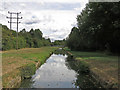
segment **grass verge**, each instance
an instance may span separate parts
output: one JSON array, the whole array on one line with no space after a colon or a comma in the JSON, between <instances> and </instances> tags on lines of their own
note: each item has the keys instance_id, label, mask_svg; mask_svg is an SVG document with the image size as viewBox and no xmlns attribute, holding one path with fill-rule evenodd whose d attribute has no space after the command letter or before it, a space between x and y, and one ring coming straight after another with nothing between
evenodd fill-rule
<instances>
[{"instance_id":1,"label":"grass verge","mask_svg":"<svg viewBox=\"0 0 120 90\"><path fill-rule=\"evenodd\" d=\"M118 81L118 56L107 55L107 54L100 52L87 52L75 51L71 51L71 50L67 48L63 48L66 50L70 53L73 54L74 58L77 60L79 60L88 64L91 72L95 73L101 80L106 81L110 83L114 83L114 87L117 87Z\"/></svg>"},{"instance_id":2,"label":"grass verge","mask_svg":"<svg viewBox=\"0 0 120 90\"><path fill-rule=\"evenodd\" d=\"M10 88L14 86L10 84L15 84L16 82L17 77L27 78L31 77L32 73L33 75L36 69L36 65L39 61L42 65L44 63L46 59L50 56L50 54L58 48L59 47L43 47L39 48L28 48L16 50L3 51L2 54L2 77L3 87L6 88ZM20 81L20 78L19 79Z\"/></svg>"}]
</instances>

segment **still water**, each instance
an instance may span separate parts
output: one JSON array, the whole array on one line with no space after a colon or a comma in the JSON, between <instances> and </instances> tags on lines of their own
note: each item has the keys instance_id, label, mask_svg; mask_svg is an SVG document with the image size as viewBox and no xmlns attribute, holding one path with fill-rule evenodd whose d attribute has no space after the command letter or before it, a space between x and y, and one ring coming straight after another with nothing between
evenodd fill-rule
<instances>
[{"instance_id":1,"label":"still water","mask_svg":"<svg viewBox=\"0 0 120 90\"><path fill-rule=\"evenodd\" d=\"M88 88L97 86L95 85L91 81L92 79L88 76L90 75L83 75L78 72L80 67L78 61L72 60L69 58L67 54L61 54L59 53L55 54L55 53L51 55L46 61L46 63L42 64L40 68L36 70L36 72L32 77L32 79L24 80L21 85L21 87L26 88L24 87L31 88L83 88L85 87Z\"/></svg>"},{"instance_id":2,"label":"still water","mask_svg":"<svg viewBox=\"0 0 120 90\"><path fill-rule=\"evenodd\" d=\"M53 88L51 87L58 88L62 87L65 88L73 88L75 86L74 83L75 79L76 81L76 77L77 73L73 70L68 68L65 63L67 62L65 62L67 55L63 56L64 55L58 55L54 54L46 61L47 62L43 65L37 70L35 75L34 75L32 79L34 83L32 85L33 88Z\"/></svg>"}]
</instances>

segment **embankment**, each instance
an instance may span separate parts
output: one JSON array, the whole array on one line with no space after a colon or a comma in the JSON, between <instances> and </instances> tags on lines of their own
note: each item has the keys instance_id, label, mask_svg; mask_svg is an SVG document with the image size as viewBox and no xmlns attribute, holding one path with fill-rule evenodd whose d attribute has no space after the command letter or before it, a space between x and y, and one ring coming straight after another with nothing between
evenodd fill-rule
<instances>
[{"instance_id":1,"label":"embankment","mask_svg":"<svg viewBox=\"0 0 120 90\"><path fill-rule=\"evenodd\" d=\"M97 52L84 52L76 51L72 51L68 49L65 49L71 57L72 56L75 60L79 60L79 61L84 63L82 64L86 64L89 65L90 75L95 81L96 83L101 84L99 85L103 88L109 89L107 88L118 88L118 57L116 56L110 56L103 53Z\"/></svg>"},{"instance_id":2,"label":"embankment","mask_svg":"<svg viewBox=\"0 0 120 90\"><path fill-rule=\"evenodd\" d=\"M35 72L37 68L41 66L52 53L53 52L57 49L59 48L57 47L42 47L40 48L30 48L22 49L15 51L17 50L13 50L2 52L2 57L3 55L2 59L3 63L2 61L2 76L3 88L17 88L19 87L22 80L24 79L28 79L32 77L32 76Z\"/></svg>"}]
</instances>

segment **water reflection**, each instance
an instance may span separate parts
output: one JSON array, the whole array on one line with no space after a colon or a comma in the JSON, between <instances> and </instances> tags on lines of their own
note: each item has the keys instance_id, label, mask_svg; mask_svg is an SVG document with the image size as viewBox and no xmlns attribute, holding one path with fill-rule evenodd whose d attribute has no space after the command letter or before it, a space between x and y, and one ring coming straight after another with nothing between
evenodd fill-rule
<instances>
[{"instance_id":1,"label":"water reflection","mask_svg":"<svg viewBox=\"0 0 120 90\"><path fill-rule=\"evenodd\" d=\"M57 49L54 53L54 54L59 55L63 55L63 56L67 55L66 51L65 51L61 48Z\"/></svg>"},{"instance_id":2,"label":"water reflection","mask_svg":"<svg viewBox=\"0 0 120 90\"><path fill-rule=\"evenodd\" d=\"M68 55L67 55L65 51L61 49L58 50L54 52L56 53L53 54L47 59L46 63L45 63L36 71L35 76L34 74L31 80L23 81L22 85L21 86L21 87L34 88L81 88L83 90L85 88L92 88L99 87L100 85L96 83L94 79L89 75L89 70L88 70L89 68L84 66L80 61L77 61L73 59L73 58Z\"/></svg>"},{"instance_id":3,"label":"water reflection","mask_svg":"<svg viewBox=\"0 0 120 90\"><path fill-rule=\"evenodd\" d=\"M71 88L75 87L74 82L75 82L77 73L73 70L68 69L65 63L66 63L65 61L67 57L67 55L64 56L59 54L60 55L53 54L46 62L46 63L41 66L36 72L36 73L32 78L32 79L34 83L32 85L33 88Z\"/></svg>"},{"instance_id":4,"label":"water reflection","mask_svg":"<svg viewBox=\"0 0 120 90\"><path fill-rule=\"evenodd\" d=\"M74 59L68 56L66 61L66 63L67 61L66 66L68 66L68 68L76 71L77 75L76 76L77 78L75 82L75 86L81 88L83 90L86 88L98 88L102 86L98 85L100 84L96 82L91 76L89 72L90 72L89 69L89 67L84 65L85 64L81 64L83 63L77 60L74 60Z\"/></svg>"}]
</instances>

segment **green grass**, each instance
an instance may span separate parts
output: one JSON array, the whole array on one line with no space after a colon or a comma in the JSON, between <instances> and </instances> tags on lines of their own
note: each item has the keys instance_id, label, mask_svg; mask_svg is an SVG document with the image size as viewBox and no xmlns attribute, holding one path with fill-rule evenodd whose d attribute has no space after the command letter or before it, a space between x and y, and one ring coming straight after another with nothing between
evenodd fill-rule
<instances>
[{"instance_id":1,"label":"green grass","mask_svg":"<svg viewBox=\"0 0 120 90\"><path fill-rule=\"evenodd\" d=\"M9 81L13 80L15 77L16 76L21 76L26 77L32 75L35 71L35 65L38 61L39 62L42 64L44 63L46 59L50 56L50 54L56 50L57 49L59 48L57 47L42 47L40 48L28 48L16 50L3 51L2 54L2 69L3 85L4 87L8 87L9 88L10 86Z\"/></svg>"},{"instance_id":2,"label":"green grass","mask_svg":"<svg viewBox=\"0 0 120 90\"><path fill-rule=\"evenodd\" d=\"M56 50L57 47L43 47L41 48L35 48L21 49L17 51L15 50L5 51L2 55L3 58L8 57L20 57L24 59L35 61L37 60L38 61L42 61L46 59L46 56L50 56L48 55L53 52L55 50Z\"/></svg>"},{"instance_id":3,"label":"green grass","mask_svg":"<svg viewBox=\"0 0 120 90\"><path fill-rule=\"evenodd\" d=\"M67 48L63 48L66 50L70 52L76 57L99 57L108 56L106 54L98 52L89 52L77 51L71 51L71 50Z\"/></svg>"},{"instance_id":4,"label":"green grass","mask_svg":"<svg viewBox=\"0 0 120 90\"><path fill-rule=\"evenodd\" d=\"M110 55L108 55L104 52L89 52L75 51L71 51L71 50L67 48L63 48L66 50L71 53L72 53L75 58L75 59L88 63L88 64L90 67L91 71L92 71L101 77L102 79L114 82L114 83L118 82L118 56Z\"/></svg>"}]
</instances>

